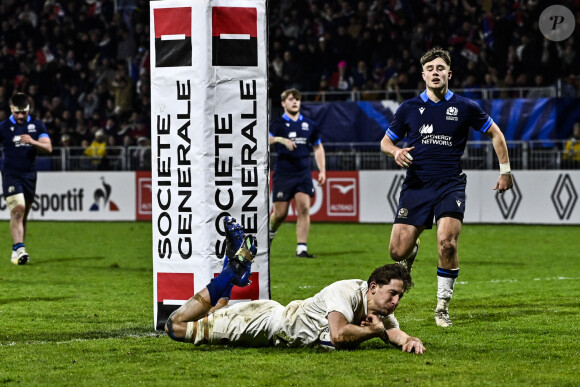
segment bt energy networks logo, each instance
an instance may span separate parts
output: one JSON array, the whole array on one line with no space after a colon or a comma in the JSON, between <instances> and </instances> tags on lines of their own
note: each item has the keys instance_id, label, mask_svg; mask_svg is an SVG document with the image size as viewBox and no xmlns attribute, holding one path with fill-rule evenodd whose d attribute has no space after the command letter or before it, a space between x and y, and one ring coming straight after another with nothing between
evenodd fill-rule
<instances>
[{"instance_id":1,"label":"bt energy networks logo","mask_svg":"<svg viewBox=\"0 0 580 387\"><path fill-rule=\"evenodd\" d=\"M233 7L212 7L212 66L258 66L257 22L257 12L256 8Z\"/></svg>"}]
</instances>

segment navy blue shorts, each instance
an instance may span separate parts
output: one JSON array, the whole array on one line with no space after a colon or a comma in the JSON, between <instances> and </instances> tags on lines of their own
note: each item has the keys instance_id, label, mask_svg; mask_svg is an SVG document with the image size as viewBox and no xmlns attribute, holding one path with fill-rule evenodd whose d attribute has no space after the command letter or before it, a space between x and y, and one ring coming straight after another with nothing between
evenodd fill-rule
<instances>
[{"instance_id":1,"label":"navy blue shorts","mask_svg":"<svg viewBox=\"0 0 580 387\"><path fill-rule=\"evenodd\" d=\"M3 193L5 198L16 194L23 193L26 203L32 203L35 196L37 176L36 172L18 173L2 172L2 179Z\"/></svg>"},{"instance_id":2,"label":"navy blue shorts","mask_svg":"<svg viewBox=\"0 0 580 387\"><path fill-rule=\"evenodd\" d=\"M297 192L301 192L307 194L312 197L314 196L314 187L312 181L312 176L311 172L292 175L280 175L274 172L273 181L273 188L272 193L274 202L280 201L287 202L294 198L294 197Z\"/></svg>"},{"instance_id":3,"label":"navy blue shorts","mask_svg":"<svg viewBox=\"0 0 580 387\"><path fill-rule=\"evenodd\" d=\"M463 172L461 175L450 178L426 181L422 181L415 177L407 177L404 181L400 195L398 208L394 223L399 223L417 226L424 226L428 229L432 228L434 220L437 221L442 217L452 217L462 221L464 217L466 197L466 176Z\"/></svg>"}]
</instances>

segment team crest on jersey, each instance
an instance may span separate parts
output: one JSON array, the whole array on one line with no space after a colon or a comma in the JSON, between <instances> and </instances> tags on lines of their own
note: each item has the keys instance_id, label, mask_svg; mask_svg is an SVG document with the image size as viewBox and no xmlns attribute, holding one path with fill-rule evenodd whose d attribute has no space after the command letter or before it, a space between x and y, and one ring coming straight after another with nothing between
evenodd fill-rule
<instances>
[{"instance_id":1,"label":"team crest on jersey","mask_svg":"<svg viewBox=\"0 0 580 387\"><path fill-rule=\"evenodd\" d=\"M29 124L28 127L28 132L32 132L35 133L36 131L35 125L33 124Z\"/></svg>"},{"instance_id":2,"label":"team crest on jersey","mask_svg":"<svg viewBox=\"0 0 580 387\"><path fill-rule=\"evenodd\" d=\"M401 208L398 213L397 217L399 218L406 219L408 216L408 209L404 208Z\"/></svg>"},{"instance_id":3,"label":"team crest on jersey","mask_svg":"<svg viewBox=\"0 0 580 387\"><path fill-rule=\"evenodd\" d=\"M425 124L419 129L419 133L423 135L432 134L433 132L433 125L431 124Z\"/></svg>"},{"instance_id":4,"label":"team crest on jersey","mask_svg":"<svg viewBox=\"0 0 580 387\"><path fill-rule=\"evenodd\" d=\"M301 125L302 130L308 130L309 128L309 124L307 122L303 122Z\"/></svg>"},{"instance_id":5,"label":"team crest on jersey","mask_svg":"<svg viewBox=\"0 0 580 387\"><path fill-rule=\"evenodd\" d=\"M457 118L458 113L458 109L455 107L452 106L448 108L446 112L446 120L458 121L458 116Z\"/></svg>"},{"instance_id":6,"label":"team crest on jersey","mask_svg":"<svg viewBox=\"0 0 580 387\"><path fill-rule=\"evenodd\" d=\"M419 110L420 114L422 115L425 110L425 108L424 107L420 107Z\"/></svg>"}]
</instances>

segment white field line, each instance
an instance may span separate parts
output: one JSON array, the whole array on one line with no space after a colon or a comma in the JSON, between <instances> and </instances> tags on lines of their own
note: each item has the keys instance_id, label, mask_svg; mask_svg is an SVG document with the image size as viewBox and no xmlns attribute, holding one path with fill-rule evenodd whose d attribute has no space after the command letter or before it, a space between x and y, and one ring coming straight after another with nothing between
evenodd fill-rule
<instances>
[{"instance_id":1,"label":"white field line","mask_svg":"<svg viewBox=\"0 0 580 387\"><path fill-rule=\"evenodd\" d=\"M166 335L159 330L158 332L151 332L140 334L136 334L130 333L114 336L102 338L97 338L81 339L81 338L62 341L55 342L47 341L37 341L17 342L13 342L4 344L0 344L0 347L8 347L18 345L31 345L58 344L56 345L68 344L78 342L86 342L100 340L107 340L129 338L139 338L156 337Z\"/></svg>"},{"instance_id":2,"label":"white field line","mask_svg":"<svg viewBox=\"0 0 580 387\"><path fill-rule=\"evenodd\" d=\"M555 281L562 280L579 280L580 278L580 277L567 277L557 276L559 277L538 278L534 278L533 281L550 281L557 280ZM523 281L527 281L527 278L526 280L514 279L491 279L493 280L483 281L473 281L476 282L480 282L499 283L503 283L510 282L510 283ZM455 283L464 285L469 283L469 281L458 281Z\"/></svg>"}]
</instances>

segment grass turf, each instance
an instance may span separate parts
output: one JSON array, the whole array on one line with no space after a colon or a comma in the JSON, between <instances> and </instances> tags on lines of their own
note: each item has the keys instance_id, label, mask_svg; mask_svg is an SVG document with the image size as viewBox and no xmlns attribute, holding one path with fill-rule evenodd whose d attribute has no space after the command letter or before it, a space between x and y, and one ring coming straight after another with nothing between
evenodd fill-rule
<instances>
[{"instance_id":1,"label":"grass turf","mask_svg":"<svg viewBox=\"0 0 580 387\"><path fill-rule=\"evenodd\" d=\"M5 256L0 262L0 382L7 384L36 385L205 385L211 383L250 385L382 385L395 384L460 386L469 385L576 385L579 373L580 271L579 226L465 225L460 240L461 271L450 310L454 326L448 329L437 328L433 320L436 286L436 253L435 230L425 232L413 272L415 287L405 296L396 313L402 329L423 339L428 351L423 357L404 353L377 340L366 342L359 350L328 353L313 349L252 349L204 346L196 347L172 341L164 335L153 331L151 228L149 223L122 223L31 222L27 239L32 264L18 267L9 262L10 243L7 222L0 222ZM308 297L335 280L350 278L366 278L375 267L390 261L387 252L391 225L332 224L313 224L308 249L319 256L312 260L295 258L295 227L290 223L282 226L272 247L271 267L272 297L283 303Z\"/></svg>"}]
</instances>

